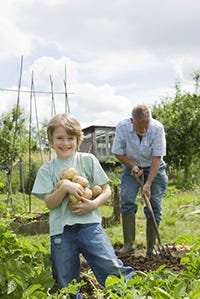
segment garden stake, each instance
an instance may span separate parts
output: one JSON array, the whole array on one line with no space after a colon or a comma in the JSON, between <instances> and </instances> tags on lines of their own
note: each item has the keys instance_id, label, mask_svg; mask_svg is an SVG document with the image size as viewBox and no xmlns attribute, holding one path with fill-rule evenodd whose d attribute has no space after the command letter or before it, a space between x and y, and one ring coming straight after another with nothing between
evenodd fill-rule
<instances>
[{"instance_id":1,"label":"garden stake","mask_svg":"<svg viewBox=\"0 0 200 299\"><path fill-rule=\"evenodd\" d=\"M162 245L160 235L158 228L158 227L153 210L149 199L146 194L142 194L142 196L145 201L147 207L151 215L154 227L156 232L158 242L157 249L158 249L157 251L155 245L154 248L156 253L156 255L158 251L163 259L164 258L164 254L162 253L165 253L166 257L170 255L168 254L172 255L171 254L169 250L166 251L165 247ZM141 191L144 185L144 175L141 176L141 180L135 173L134 176L139 184L141 185Z\"/></svg>"}]
</instances>

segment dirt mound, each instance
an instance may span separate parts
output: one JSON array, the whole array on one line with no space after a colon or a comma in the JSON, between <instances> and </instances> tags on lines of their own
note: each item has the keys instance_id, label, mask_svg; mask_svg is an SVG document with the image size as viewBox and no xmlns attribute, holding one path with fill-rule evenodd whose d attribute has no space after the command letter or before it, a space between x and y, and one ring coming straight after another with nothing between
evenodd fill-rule
<instances>
[{"instance_id":1,"label":"dirt mound","mask_svg":"<svg viewBox=\"0 0 200 299\"><path fill-rule=\"evenodd\" d=\"M162 252L162 256L158 253L157 255L153 256L146 256L146 254L136 253L132 253L125 256L119 258L124 262L124 264L132 266L136 271L141 271L146 273L150 271L156 271L160 266L164 264L165 265L176 273L182 272L183 268L183 267L180 263L181 258L188 250L189 252L189 248L180 246L168 245L163 248Z\"/></svg>"},{"instance_id":2,"label":"dirt mound","mask_svg":"<svg viewBox=\"0 0 200 299\"><path fill-rule=\"evenodd\" d=\"M180 263L181 257L191 249L188 247L169 245L164 248L163 256L159 255L153 256L147 256L143 253L136 252L130 253L124 256L120 257L124 264L133 267L135 271L141 271L147 273L151 271L155 271L162 265L166 265L166 267L170 269L176 273L181 273L183 267ZM86 285L82 287L83 298L97 299L94 294L95 289L100 289L101 287L97 282L95 278L89 270L87 263L84 259L81 259L81 277L86 283ZM91 273L88 275L88 271Z\"/></svg>"}]
</instances>

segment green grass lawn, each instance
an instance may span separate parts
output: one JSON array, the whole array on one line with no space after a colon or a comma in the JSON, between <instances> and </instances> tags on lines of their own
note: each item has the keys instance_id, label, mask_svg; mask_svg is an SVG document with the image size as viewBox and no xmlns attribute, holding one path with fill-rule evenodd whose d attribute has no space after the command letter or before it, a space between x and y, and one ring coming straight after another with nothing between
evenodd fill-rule
<instances>
[{"instance_id":1,"label":"green grass lawn","mask_svg":"<svg viewBox=\"0 0 200 299\"><path fill-rule=\"evenodd\" d=\"M160 224L160 230L161 242L164 244L173 244L180 236L192 234L195 236L199 236L200 230L200 214L192 214L195 210L200 209L200 190L192 191L179 191L174 187L170 186L167 190L166 194L163 200L163 218ZM138 211L136 215L136 249L140 250L144 250L146 243L145 239L146 239L145 229L146 223L142 203L138 201ZM9 206L10 213L14 213L22 215L26 215L29 210L29 198L30 197L18 194L16 195L12 195L12 203L13 209ZM123 243L122 224L118 224L105 229L106 232L112 244L122 245ZM48 210L47 209L43 201L39 200L32 196L31 199L31 209L32 213L42 213ZM40 236L36 235L37 236L18 236L22 238L28 238L39 241L41 240L49 246L49 235L44 235ZM112 215L113 208L109 205L105 205L100 208L102 216L107 217ZM5 195L0 195L0 201L1 203L5 200ZM18 208L20 205L20 212L18 212Z\"/></svg>"},{"instance_id":2,"label":"green grass lawn","mask_svg":"<svg viewBox=\"0 0 200 299\"><path fill-rule=\"evenodd\" d=\"M170 244L175 243L178 238L183 235L187 235L192 234L195 236L199 236L200 232L200 214L198 213L191 214L200 208L200 190L192 191L179 192L173 187L169 187L163 200L162 209L162 220L160 224L160 230L161 242L164 244ZM136 215L136 247L138 250L143 249L146 244L146 234L145 232L146 222L143 210L144 205L143 205L139 201L138 206L138 211ZM107 233L112 244L122 244L123 237L122 236L122 225L116 225L105 229ZM102 211L102 215L104 215L104 211Z\"/></svg>"}]
</instances>

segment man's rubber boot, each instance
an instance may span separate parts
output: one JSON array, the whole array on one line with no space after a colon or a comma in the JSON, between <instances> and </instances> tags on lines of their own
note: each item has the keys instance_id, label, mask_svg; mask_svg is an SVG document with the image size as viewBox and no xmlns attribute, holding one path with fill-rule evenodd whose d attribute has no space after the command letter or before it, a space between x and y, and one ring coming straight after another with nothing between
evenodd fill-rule
<instances>
[{"instance_id":1,"label":"man's rubber boot","mask_svg":"<svg viewBox=\"0 0 200 299\"><path fill-rule=\"evenodd\" d=\"M135 215L128 215L122 214L122 224L123 230L124 244L122 248L117 252L117 255L121 256L126 254L134 250L133 245L133 244L135 240Z\"/></svg>"},{"instance_id":2,"label":"man's rubber boot","mask_svg":"<svg viewBox=\"0 0 200 299\"><path fill-rule=\"evenodd\" d=\"M146 224L146 234L147 250L146 255L155 255L154 245L156 244L156 238L157 236L153 221L151 219L147 219ZM159 227L159 222L157 222L157 226Z\"/></svg>"}]
</instances>

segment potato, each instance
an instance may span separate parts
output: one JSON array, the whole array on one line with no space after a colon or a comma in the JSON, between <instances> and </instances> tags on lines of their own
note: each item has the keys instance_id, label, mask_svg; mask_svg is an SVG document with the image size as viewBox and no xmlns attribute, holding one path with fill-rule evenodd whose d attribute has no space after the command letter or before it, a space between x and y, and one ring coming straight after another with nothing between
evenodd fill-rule
<instances>
[{"instance_id":1,"label":"potato","mask_svg":"<svg viewBox=\"0 0 200 299\"><path fill-rule=\"evenodd\" d=\"M93 197L96 197L102 193L102 188L98 185L94 186L93 186L91 190L92 190Z\"/></svg>"},{"instance_id":2,"label":"potato","mask_svg":"<svg viewBox=\"0 0 200 299\"><path fill-rule=\"evenodd\" d=\"M58 190L60 186L61 186L63 182L63 180L59 180L52 191L53 192L57 190L57 188Z\"/></svg>"},{"instance_id":3,"label":"potato","mask_svg":"<svg viewBox=\"0 0 200 299\"><path fill-rule=\"evenodd\" d=\"M81 201L74 196L75 195L69 194L69 199L71 203L75 204L80 202Z\"/></svg>"},{"instance_id":4,"label":"potato","mask_svg":"<svg viewBox=\"0 0 200 299\"><path fill-rule=\"evenodd\" d=\"M59 180L52 191L53 192L56 190L60 188L60 186L65 182L63 181L68 181L70 180L63 179L61 180Z\"/></svg>"},{"instance_id":5,"label":"potato","mask_svg":"<svg viewBox=\"0 0 200 299\"><path fill-rule=\"evenodd\" d=\"M75 175L72 179L72 182L78 183L84 187L84 188L88 187L89 183L87 179L81 176L76 175L76 177Z\"/></svg>"},{"instance_id":6,"label":"potato","mask_svg":"<svg viewBox=\"0 0 200 299\"><path fill-rule=\"evenodd\" d=\"M74 176L78 175L78 173L76 169L74 168L69 168L65 169L61 172L60 177L60 179L65 179L72 180Z\"/></svg>"},{"instance_id":7,"label":"potato","mask_svg":"<svg viewBox=\"0 0 200 299\"><path fill-rule=\"evenodd\" d=\"M89 200L92 198L92 193L91 188L90 190L87 186L84 190L84 192L83 197L84 197Z\"/></svg>"},{"instance_id":8,"label":"potato","mask_svg":"<svg viewBox=\"0 0 200 299\"><path fill-rule=\"evenodd\" d=\"M59 187L63 184L63 180L59 180L56 185L55 188L58 189L59 189Z\"/></svg>"}]
</instances>

